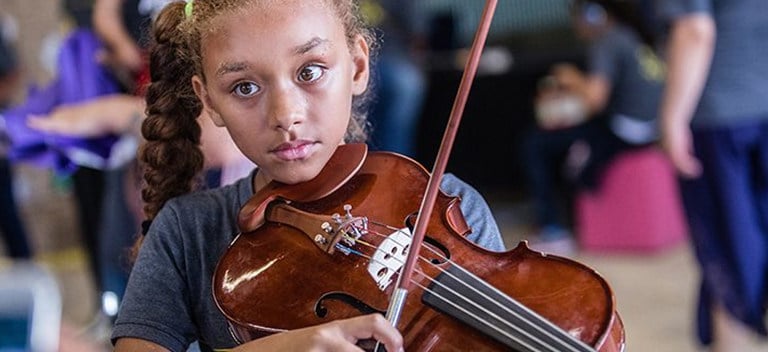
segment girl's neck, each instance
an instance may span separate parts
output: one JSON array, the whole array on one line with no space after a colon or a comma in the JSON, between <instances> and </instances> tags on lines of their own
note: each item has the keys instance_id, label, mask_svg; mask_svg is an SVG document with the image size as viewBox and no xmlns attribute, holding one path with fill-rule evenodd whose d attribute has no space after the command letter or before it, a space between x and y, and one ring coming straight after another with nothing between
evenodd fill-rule
<instances>
[{"instance_id":1,"label":"girl's neck","mask_svg":"<svg viewBox=\"0 0 768 352\"><path fill-rule=\"evenodd\" d=\"M257 170L255 175L253 179L253 187L254 193L258 192L261 189L267 185L272 180L269 180L263 172L259 172L262 170Z\"/></svg>"}]
</instances>

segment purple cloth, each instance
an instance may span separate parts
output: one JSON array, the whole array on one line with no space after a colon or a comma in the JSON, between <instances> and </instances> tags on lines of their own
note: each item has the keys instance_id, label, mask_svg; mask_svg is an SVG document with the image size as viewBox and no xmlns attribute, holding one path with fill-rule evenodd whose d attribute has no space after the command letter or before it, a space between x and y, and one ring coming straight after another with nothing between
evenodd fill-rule
<instances>
[{"instance_id":1,"label":"purple cloth","mask_svg":"<svg viewBox=\"0 0 768 352\"><path fill-rule=\"evenodd\" d=\"M41 167L50 168L59 173L68 174L73 172L80 166L73 158L74 154L86 155L105 162L109 157L112 146L119 139L113 135L95 138L70 137L40 132L27 127L27 119L29 115L47 114L60 105L84 102L104 95L120 92L120 86L108 70L96 61L96 53L101 47L101 42L90 29L78 29L70 34L63 43L58 58L58 68L57 77L46 87L42 89L31 88L25 102L4 112L8 134L12 142L8 157L14 161L28 162Z\"/></svg>"}]
</instances>

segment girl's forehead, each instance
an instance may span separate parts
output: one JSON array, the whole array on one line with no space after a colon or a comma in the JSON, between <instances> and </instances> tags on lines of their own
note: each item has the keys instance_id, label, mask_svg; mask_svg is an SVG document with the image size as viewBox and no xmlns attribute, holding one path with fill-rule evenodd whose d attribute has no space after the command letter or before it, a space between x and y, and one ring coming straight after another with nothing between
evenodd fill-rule
<instances>
[{"instance_id":1,"label":"girl's forehead","mask_svg":"<svg viewBox=\"0 0 768 352\"><path fill-rule=\"evenodd\" d=\"M283 26L289 23L298 22L307 17L325 17L341 25L341 20L331 4L331 0L246 0L239 6L223 12L210 20L207 33L212 34L222 30L231 30L235 26L268 26L272 25ZM231 21L236 21L236 25Z\"/></svg>"},{"instance_id":2,"label":"girl's forehead","mask_svg":"<svg viewBox=\"0 0 768 352\"><path fill-rule=\"evenodd\" d=\"M210 31L202 38L203 61L218 66L224 61L238 61L264 57L266 52L271 57L294 57L309 50L305 48L315 41L320 41L319 45L310 45L316 50L348 50L345 30L335 11L323 0L274 0L262 1L256 0L249 6L221 14L211 21ZM265 9L267 3L272 4L273 8Z\"/></svg>"}]
</instances>

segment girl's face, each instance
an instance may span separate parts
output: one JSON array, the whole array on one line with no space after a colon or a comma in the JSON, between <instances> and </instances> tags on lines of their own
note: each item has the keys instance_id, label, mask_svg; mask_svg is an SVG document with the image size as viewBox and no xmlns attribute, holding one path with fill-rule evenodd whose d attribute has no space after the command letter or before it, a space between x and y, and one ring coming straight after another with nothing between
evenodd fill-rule
<instances>
[{"instance_id":1,"label":"girl's face","mask_svg":"<svg viewBox=\"0 0 768 352\"><path fill-rule=\"evenodd\" d=\"M239 149L260 168L258 185L273 180L290 184L311 180L319 173L343 139L351 116L353 95L363 94L367 86L369 73L368 46L363 37L357 38L350 49L341 23L332 7L323 0L282 0L278 1L266 1L221 16L213 21L215 30L204 37L202 43L202 66L206 81L197 75L193 79L193 85L207 112L216 125L226 127Z\"/></svg>"}]
</instances>

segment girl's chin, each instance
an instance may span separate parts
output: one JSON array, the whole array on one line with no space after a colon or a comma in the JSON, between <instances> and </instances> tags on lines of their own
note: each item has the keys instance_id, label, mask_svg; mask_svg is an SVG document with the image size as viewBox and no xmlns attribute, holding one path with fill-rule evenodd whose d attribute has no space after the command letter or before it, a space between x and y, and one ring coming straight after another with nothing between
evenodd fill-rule
<instances>
[{"instance_id":1,"label":"girl's chin","mask_svg":"<svg viewBox=\"0 0 768 352\"><path fill-rule=\"evenodd\" d=\"M322 170L322 168L316 167L312 167L309 165L298 167L292 167L286 170L286 172L276 175L275 180L285 184L296 184L306 182L311 180L315 178Z\"/></svg>"}]
</instances>

